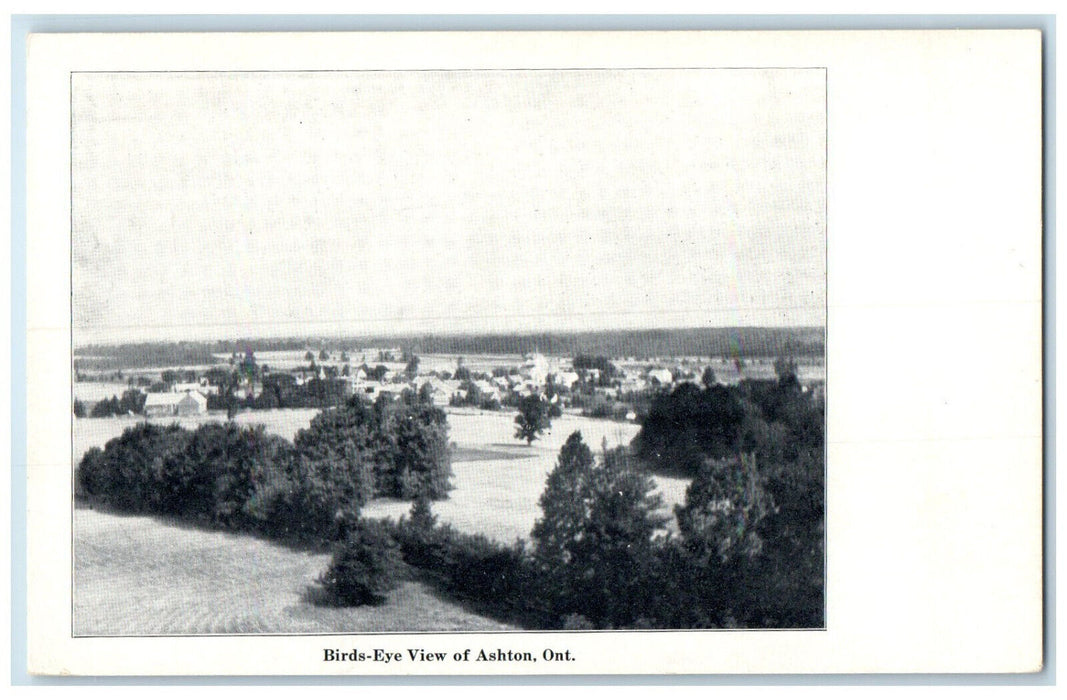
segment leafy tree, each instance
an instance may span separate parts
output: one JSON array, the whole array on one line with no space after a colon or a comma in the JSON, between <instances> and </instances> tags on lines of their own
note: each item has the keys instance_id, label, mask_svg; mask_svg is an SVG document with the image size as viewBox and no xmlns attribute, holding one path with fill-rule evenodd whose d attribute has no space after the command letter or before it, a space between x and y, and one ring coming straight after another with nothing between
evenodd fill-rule
<instances>
[{"instance_id":1,"label":"leafy tree","mask_svg":"<svg viewBox=\"0 0 1067 700\"><path fill-rule=\"evenodd\" d=\"M667 520L660 512L662 502L649 475L641 471L624 449L605 452L600 464L595 464L592 454L577 432L570 436L561 451L556 467L550 475L540 502L543 514L531 533L535 542L534 557L546 588L544 595L555 600L554 609L559 615L578 614L600 626L633 626L648 613L657 589L656 581L662 574L659 567L662 533Z\"/></svg>"},{"instance_id":2,"label":"leafy tree","mask_svg":"<svg viewBox=\"0 0 1067 700\"><path fill-rule=\"evenodd\" d=\"M371 521L360 521L347 535L344 541L336 546L330 566L318 579L330 600L338 605L353 606L383 603L390 591L397 587L399 575L403 565L398 546L384 524Z\"/></svg>"},{"instance_id":3,"label":"leafy tree","mask_svg":"<svg viewBox=\"0 0 1067 700\"><path fill-rule=\"evenodd\" d=\"M238 527L247 522L244 506L255 490L257 471L273 460L274 454L285 448L286 441L276 436L267 435L263 427L240 427L231 422L225 423L212 422L201 425L192 433L181 458L165 464L162 471L164 486L161 490L161 507L164 512L202 519L217 525Z\"/></svg>"},{"instance_id":4,"label":"leafy tree","mask_svg":"<svg viewBox=\"0 0 1067 700\"><path fill-rule=\"evenodd\" d=\"M110 399L104 399L95 403L91 411L90 416L95 418L100 417L109 417L122 413L121 403L117 396L113 395Z\"/></svg>"},{"instance_id":5,"label":"leafy tree","mask_svg":"<svg viewBox=\"0 0 1067 700\"><path fill-rule=\"evenodd\" d=\"M167 489L167 474L182 462L191 433L177 425L161 426L144 422L126 429L120 436L108 441L103 451L90 449L79 464L77 478L82 493L100 499L116 508L133 512L160 512Z\"/></svg>"},{"instance_id":6,"label":"leafy tree","mask_svg":"<svg viewBox=\"0 0 1067 700\"><path fill-rule=\"evenodd\" d=\"M737 455L740 450L746 410L741 397L735 388L716 385L702 390L692 383L682 383L671 392L658 395L653 401L648 414L634 443L639 456L657 471L693 476L697 474L707 457L719 459Z\"/></svg>"},{"instance_id":7,"label":"leafy tree","mask_svg":"<svg viewBox=\"0 0 1067 700\"><path fill-rule=\"evenodd\" d=\"M462 366L458 366L454 374L452 375L452 379L458 381L471 381L471 373L468 367Z\"/></svg>"},{"instance_id":8,"label":"leafy tree","mask_svg":"<svg viewBox=\"0 0 1067 700\"><path fill-rule=\"evenodd\" d=\"M309 350L305 353L304 357L304 361L310 362L314 360L314 355L311 350Z\"/></svg>"},{"instance_id":9,"label":"leafy tree","mask_svg":"<svg viewBox=\"0 0 1067 700\"><path fill-rule=\"evenodd\" d=\"M298 432L294 444L306 461L311 474L331 495L332 509L359 512L360 507L375 495L379 468L376 456L375 415L362 401L341 408L324 410L310 422L309 427Z\"/></svg>"},{"instance_id":10,"label":"leafy tree","mask_svg":"<svg viewBox=\"0 0 1067 700\"><path fill-rule=\"evenodd\" d=\"M408 499L422 495L431 499L445 498L451 487L451 464L448 446L446 415L440 409L413 399L394 401L379 400L373 407L356 397L343 406L323 411L311 421L310 426L297 434L295 444L298 450L320 468L321 478L342 499L338 507L357 508L375 494Z\"/></svg>"},{"instance_id":11,"label":"leafy tree","mask_svg":"<svg viewBox=\"0 0 1067 700\"><path fill-rule=\"evenodd\" d=\"M419 402L432 405L434 401L433 394L433 388L428 381L419 388L418 397Z\"/></svg>"},{"instance_id":12,"label":"leafy tree","mask_svg":"<svg viewBox=\"0 0 1067 700\"><path fill-rule=\"evenodd\" d=\"M780 388L799 388L798 369L797 363L790 357L780 357L775 360L774 365L775 372Z\"/></svg>"},{"instance_id":13,"label":"leafy tree","mask_svg":"<svg viewBox=\"0 0 1067 700\"><path fill-rule=\"evenodd\" d=\"M824 519L825 505L824 456L821 448L804 450L794 459L775 462L764 460L761 466L766 490L773 497L775 508L760 523L759 532L763 545L760 555L746 565L744 586L737 590L738 605L744 607L749 626L778 627L822 627L824 620Z\"/></svg>"},{"instance_id":14,"label":"leafy tree","mask_svg":"<svg viewBox=\"0 0 1067 700\"><path fill-rule=\"evenodd\" d=\"M451 488L452 469L449 450L447 416L441 409L407 396L400 401L391 402L378 410L387 463L386 478L380 484L383 493L405 499L412 499L421 496L431 499L444 499Z\"/></svg>"},{"instance_id":15,"label":"leafy tree","mask_svg":"<svg viewBox=\"0 0 1067 700\"><path fill-rule=\"evenodd\" d=\"M711 366L707 366L704 370L702 375L701 382L705 388L709 388L715 386L718 382L717 378L714 371Z\"/></svg>"},{"instance_id":16,"label":"leafy tree","mask_svg":"<svg viewBox=\"0 0 1067 700\"><path fill-rule=\"evenodd\" d=\"M236 373L232 370L221 367L212 367L205 372L205 377L210 385L219 387L221 393L228 389L233 387L236 383Z\"/></svg>"},{"instance_id":17,"label":"leafy tree","mask_svg":"<svg viewBox=\"0 0 1067 700\"><path fill-rule=\"evenodd\" d=\"M73 413L75 417L79 418L83 418L87 416L87 412L85 404L81 400L75 399L73 403Z\"/></svg>"},{"instance_id":18,"label":"leafy tree","mask_svg":"<svg viewBox=\"0 0 1067 700\"><path fill-rule=\"evenodd\" d=\"M321 349L318 357L319 361L328 361L331 357L325 348Z\"/></svg>"},{"instance_id":19,"label":"leafy tree","mask_svg":"<svg viewBox=\"0 0 1067 700\"><path fill-rule=\"evenodd\" d=\"M773 501L765 489L756 467L755 454L746 454L737 459L723 460L708 460L699 474L687 487L685 506L675 506L675 513L683 540L690 553L703 564L710 562L721 564L739 557L753 557L761 551L763 542L759 533L764 518L774 511Z\"/></svg>"},{"instance_id":20,"label":"leafy tree","mask_svg":"<svg viewBox=\"0 0 1067 700\"><path fill-rule=\"evenodd\" d=\"M595 461L590 448L584 443L581 433L577 431L570 435L561 450L555 467L548 477L545 489L538 501L543 514L535 525L530 535L536 544L536 557L548 576L556 580L570 559L569 546L576 538L582 525L587 520L591 494L592 471Z\"/></svg>"},{"instance_id":21,"label":"leafy tree","mask_svg":"<svg viewBox=\"0 0 1067 700\"><path fill-rule=\"evenodd\" d=\"M171 385L179 381L179 375L177 371L168 369L161 372L161 379L166 385Z\"/></svg>"},{"instance_id":22,"label":"leafy tree","mask_svg":"<svg viewBox=\"0 0 1067 700\"><path fill-rule=\"evenodd\" d=\"M531 394L522 398L519 403L519 413L514 420L517 426L515 435L516 439L525 439L529 445L550 427L550 421L548 405L539 394Z\"/></svg>"},{"instance_id":23,"label":"leafy tree","mask_svg":"<svg viewBox=\"0 0 1067 700\"><path fill-rule=\"evenodd\" d=\"M137 389L127 389L124 393L119 403L119 413L126 413L143 414L147 396Z\"/></svg>"},{"instance_id":24,"label":"leafy tree","mask_svg":"<svg viewBox=\"0 0 1067 700\"><path fill-rule=\"evenodd\" d=\"M581 370L596 369L600 374L602 379L610 379L616 375L617 369L607 356L594 356L579 354L574 357L573 362L573 367L577 370Z\"/></svg>"},{"instance_id":25,"label":"leafy tree","mask_svg":"<svg viewBox=\"0 0 1067 700\"><path fill-rule=\"evenodd\" d=\"M419 359L417 355L411 355L410 359L409 359L405 368L405 374L412 380L417 374L419 365Z\"/></svg>"}]
</instances>

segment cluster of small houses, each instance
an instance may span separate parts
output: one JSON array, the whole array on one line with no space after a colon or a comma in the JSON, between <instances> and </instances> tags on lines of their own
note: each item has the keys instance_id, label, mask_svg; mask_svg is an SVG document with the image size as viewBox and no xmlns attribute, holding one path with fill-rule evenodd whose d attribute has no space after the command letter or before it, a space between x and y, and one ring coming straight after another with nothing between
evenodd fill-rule
<instances>
[{"instance_id":1,"label":"cluster of small houses","mask_svg":"<svg viewBox=\"0 0 1067 700\"><path fill-rule=\"evenodd\" d=\"M682 381L700 381L699 371L687 373L685 368L672 371L662 366L670 360L653 360L638 371L619 372L608 382L601 382L600 371L594 368L574 369L568 360L550 360L537 352L525 356L521 365L510 367L505 373L497 369L491 378L472 378L469 382L451 378L450 373L428 372L411 377L403 371L389 370L376 382L361 366L346 374L338 373L336 367L306 367L287 373L273 372L271 376L288 373L287 380L299 386L314 380L329 382L345 397L360 394L372 399L388 394L398 396L405 391L427 392L436 406L466 403L469 386L476 386L479 403L507 403L507 399L536 393L552 395L552 400L568 401L568 394L580 383L589 383L595 395L614 401L651 389L670 388ZM208 413L208 396L218 392L218 387L211 384L205 376L198 381L172 384L167 392L147 392L144 410L145 416L193 416ZM238 399L244 400L264 391L260 382L245 382L234 391ZM823 380L814 377L804 382L803 389L823 393ZM773 378L770 365L745 369L746 376L761 372ZM402 353L397 349L377 353L390 361ZM639 363L632 358L626 358L626 364L631 367ZM632 412L625 417L633 420Z\"/></svg>"},{"instance_id":2,"label":"cluster of small houses","mask_svg":"<svg viewBox=\"0 0 1067 700\"><path fill-rule=\"evenodd\" d=\"M599 370L586 368L580 373L569 367L554 366L543 355L535 353L525 356L523 363L508 374L487 379L472 379L471 384L476 387L482 400L503 402L510 394L544 393L550 384L559 392L568 393L581 381L599 382ZM361 367L348 376L332 376L329 381L338 383L345 395L364 394L373 399L382 394L400 395L405 390L428 391L435 405L446 406L458 399L467 399L466 382L453 379L444 379L432 373L409 378L401 372L390 371L379 381L371 380ZM208 395L218 391L203 378L198 382L173 384L168 392L148 393L144 408L145 416L188 416L206 413L208 409ZM625 376L618 380L617 386L597 388L597 392L614 399L621 393L641 391L653 386L670 387L675 379L669 369L655 368L645 372L643 377ZM301 385L312 379L327 380L324 369L320 367L316 373L294 375L295 384ZM238 388L236 396L243 399L256 392L255 386L247 385Z\"/></svg>"}]
</instances>

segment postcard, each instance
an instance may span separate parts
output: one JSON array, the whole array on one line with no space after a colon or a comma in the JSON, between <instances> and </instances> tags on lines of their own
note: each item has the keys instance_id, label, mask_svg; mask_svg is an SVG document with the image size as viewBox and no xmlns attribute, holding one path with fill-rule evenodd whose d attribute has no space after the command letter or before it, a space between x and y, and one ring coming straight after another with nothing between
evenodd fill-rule
<instances>
[{"instance_id":1,"label":"postcard","mask_svg":"<svg viewBox=\"0 0 1067 700\"><path fill-rule=\"evenodd\" d=\"M1042 668L1042 40L1038 31L885 32L444 32L245 34L33 34L28 57L28 612L30 673L82 675L484 675L948 672L1033 672Z\"/></svg>"}]
</instances>

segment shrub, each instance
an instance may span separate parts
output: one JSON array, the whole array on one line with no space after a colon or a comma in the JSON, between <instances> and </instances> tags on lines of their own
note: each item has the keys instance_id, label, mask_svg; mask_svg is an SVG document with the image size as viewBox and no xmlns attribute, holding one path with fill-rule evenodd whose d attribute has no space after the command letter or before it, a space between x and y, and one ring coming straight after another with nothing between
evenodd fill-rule
<instances>
[{"instance_id":1,"label":"shrub","mask_svg":"<svg viewBox=\"0 0 1067 700\"><path fill-rule=\"evenodd\" d=\"M437 525L427 500L421 499L415 502L409 517L403 517L393 528L405 562L432 575L439 585L454 595L483 604L509 615L522 614L540 607L533 582L533 571L521 540L508 547L486 537L458 532L449 525Z\"/></svg>"},{"instance_id":2,"label":"shrub","mask_svg":"<svg viewBox=\"0 0 1067 700\"><path fill-rule=\"evenodd\" d=\"M523 551L525 546L520 541L509 547L500 544L484 536L456 532L447 527L443 541L443 563L446 568L450 587L454 593L475 600L511 609L520 608L523 602L523 589L527 576Z\"/></svg>"},{"instance_id":3,"label":"shrub","mask_svg":"<svg viewBox=\"0 0 1067 700\"><path fill-rule=\"evenodd\" d=\"M146 423L140 423L125 430L122 435L109 441L103 451L89 449L78 468L78 478L84 494L98 499L113 507L135 512L159 512L163 491L164 476L176 460L180 460L189 440L189 433L178 425L162 426Z\"/></svg>"},{"instance_id":4,"label":"shrub","mask_svg":"<svg viewBox=\"0 0 1067 700\"><path fill-rule=\"evenodd\" d=\"M108 483L107 468L104 456L104 451L97 447L92 447L84 455L75 472L75 496L81 498L104 494Z\"/></svg>"},{"instance_id":5,"label":"shrub","mask_svg":"<svg viewBox=\"0 0 1067 700\"><path fill-rule=\"evenodd\" d=\"M409 517L401 517L396 527L396 538L400 546L404 560L408 563L432 573L438 574L439 578L447 572L445 553L445 542L448 532L443 528L437 527L437 518L432 512L430 501L420 496L413 504Z\"/></svg>"},{"instance_id":6,"label":"shrub","mask_svg":"<svg viewBox=\"0 0 1067 700\"><path fill-rule=\"evenodd\" d=\"M318 579L330 601L337 605L352 606L383 603L389 592L396 588L402 565L399 550L386 525L373 521L360 521L336 547L329 567Z\"/></svg>"}]
</instances>

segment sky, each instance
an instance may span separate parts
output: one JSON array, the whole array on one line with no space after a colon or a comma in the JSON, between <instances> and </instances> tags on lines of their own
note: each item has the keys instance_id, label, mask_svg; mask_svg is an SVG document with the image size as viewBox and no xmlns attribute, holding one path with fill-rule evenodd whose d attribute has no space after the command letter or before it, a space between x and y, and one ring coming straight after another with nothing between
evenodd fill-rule
<instances>
[{"instance_id":1,"label":"sky","mask_svg":"<svg viewBox=\"0 0 1067 700\"><path fill-rule=\"evenodd\" d=\"M245 337L536 331L682 327L825 324L825 86L823 70L671 70L652 70L74 74L72 82L72 294L75 344Z\"/></svg>"}]
</instances>

